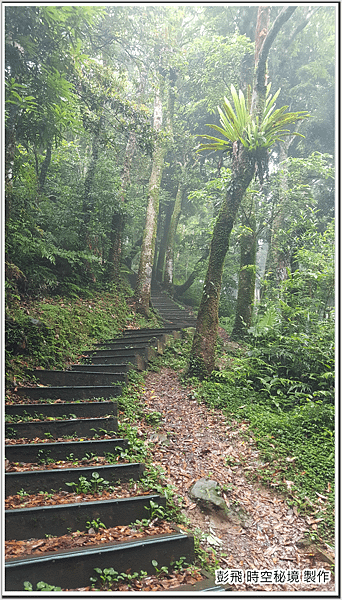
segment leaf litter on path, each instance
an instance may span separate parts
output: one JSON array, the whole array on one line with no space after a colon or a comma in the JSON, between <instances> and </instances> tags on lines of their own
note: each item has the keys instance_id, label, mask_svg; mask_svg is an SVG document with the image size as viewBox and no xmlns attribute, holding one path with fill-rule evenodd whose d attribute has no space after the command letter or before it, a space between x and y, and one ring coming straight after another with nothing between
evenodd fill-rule
<instances>
[{"instance_id":1,"label":"leaf litter on path","mask_svg":"<svg viewBox=\"0 0 342 600\"><path fill-rule=\"evenodd\" d=\"M148 373L143 392L143 398L148 412L160 412L162 417L156 429L142 421L138 426L155 442L151 449L154 464L164 467L167 482L175 486L177 492L183 499L183 512L190 521L192 532L202 531L201 545L206 549L213 549L212 538L216 538L223 543L214 546L221 569L234 568L260 570L288 570L321 569L330 570L330 565L322 560L312 549L302 549L300 542L304 537L306 532L311 531L308 521L287 505L285 498L273 490L269 490L247 480L245 470L257 467L260 463L253 439L246 436L247 422L232 422L228 425L222 411L210 409L191 398L190 389L183 388L179 382L177 373L164 367L159 373L153 372ZM204 512L190 496L189 492L194 483L204 477L215 480L223 490L223 497L228 507L242 510L249 518L239 523L217 512ZM264 586L256 584L234 584L233 588L239 591L261 590L266 591L331 591L335 590L333 576L331 581L323 584L296 583Z\"/></svg>"}]
</instances>

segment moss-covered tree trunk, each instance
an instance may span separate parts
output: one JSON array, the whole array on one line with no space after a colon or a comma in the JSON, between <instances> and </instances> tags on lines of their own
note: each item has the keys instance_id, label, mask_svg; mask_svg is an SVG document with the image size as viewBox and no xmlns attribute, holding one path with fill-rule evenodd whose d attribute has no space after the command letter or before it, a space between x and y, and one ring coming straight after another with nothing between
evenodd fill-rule
<instances>
[{"instance_id":1,"label":"moss-covered tree trunk","mask_svg":"<svg viewBox=\"0 0 342 600\"><path fill-rule=\"evenodd\" d=\"M139 266L137 282L135 290L135 299L137 303L137 309L145 316L149 316L149 306L151 291L152 272L154 261L155 245L158 213L159 211L159 197L160 187L166 149L165 143L159 136L153 155L152 168L149 182L147 211ZM160 132L162 125L162 100L159 87L156 91L154 107L154 128L156 132Z\"/></svg>"},{"instance_id":2,"label":"moss-covered tree trunk","mask_svg":"<svg viewBox=\"0 0 342 600\"><path fill-rule=\"evenodd\" d=\"M256 228L256 223L254 211L254 199L251 200L253 204L251 214L243 227L240 237L240 264L238 290L236 306L235 319L232 335L232 339L242 339L251 325L252 312L255 294L256 266L256 247L257 243Z\"/></svg>"},{"instance_id":3,"label":"moss-covered tree trunk","mask_svg":"<svg viewBox=\"0 0 342 600\"><path fill-rule=\"evenodd\" d=\"M174 251L175 239L179 218L181 213L182 195L182 185L183 184L179 183L170 223L167 240L166 246L165 265L164 273L163 282L164 287L170 292L172 292L173 284L174 260Z\"/></svg>"},{"instance_id":4,"label":"moss-covered tree trunk","mask_svg":"<svg viewBox=\"0 0 342 600\"><path fill-rule=\"evenodd\" d=\"M252 196L249 208L249 215L244 211L239 239L240 247L240 264L238 284L238 290L234 323L232 334L232 339L242 339L246 333L251 324L253 301L254 303L256 272L256 230L255 207L254 199ZM268 32L270 12L270 6L260 6L258 12L255 39L254 66L256 73L260 52ZM254 94L254 98L255 104L251 106L253 111L258 114L262 113L264 102L264 98L263 94ZM249 83L246 77L245 88Z\"/></svg>"},{"instance_id":5,"label":"moss-covered tree trunk","mask_svg":"<svg viewBox=\"0 0 342 600\"><path fill-rule=\"evenodd\" d=\"M214 228L210 249L209 263L203 289L202 297L198 313L196 330L193 342L190 369L191 373L200 376L204 376L210 373L215 365L215 353L218 325L218 311L224 262L229 245L230 236L238 209L245 193L255 173L255 157L245 148L241 144L235 143L237 147L232 172L232 176Z\"/></svg>"}]
</instances>

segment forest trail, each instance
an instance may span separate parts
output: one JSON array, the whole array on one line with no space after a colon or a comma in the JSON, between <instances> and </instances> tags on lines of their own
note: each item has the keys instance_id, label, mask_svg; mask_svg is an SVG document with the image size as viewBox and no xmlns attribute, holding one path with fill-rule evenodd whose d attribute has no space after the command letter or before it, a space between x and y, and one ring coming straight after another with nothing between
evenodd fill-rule
<instances>
[{"instance_id":1,"label":"forest trail","mask_svg":"<svg viewBox=\"0 0 342 600\"><path fill-rule=\"evenodd\" d=\"M165 468L167 482L175 486L177 493L184 498L183 512L190 519L192 531L199 529L209 538L203 547L213 547L213 541L220 545L214 546L221 569L285 570L324 569L330 571L331 567L314 546L304 547L300 543L309 527L307 521L288 506L283 496L250 481L245 477L248 470L251 474L260 463L258 452L251 437L245 435L249 424L234 422L228 425L221 411L208 409L191 397L191 389L182 387L175 371L164 367L159 373L149 372L146 378L142 395L148 411L162 413L162 418L157 429L140 422L141 434L146 433L155 444L152 450L154 464ZM221 488L225 486L224 498L229 508L233 509L232 518L221 517L217 512L204 513L192 499L189 492L194 483L204 477L217 481ZM302 584L257 585L235 584L232 588L237 591L334 591L334 581L323 584ZM242 520L238 517L237 508L244 514ZM226 458L230 458L228 466Z\"/></svg>"}]
</instances>

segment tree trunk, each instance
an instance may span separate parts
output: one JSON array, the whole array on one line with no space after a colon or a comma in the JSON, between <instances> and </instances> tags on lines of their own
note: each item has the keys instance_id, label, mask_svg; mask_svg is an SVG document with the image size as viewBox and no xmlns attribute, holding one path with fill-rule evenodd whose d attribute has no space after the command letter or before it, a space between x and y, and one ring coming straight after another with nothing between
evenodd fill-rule
<instances>
[{"instance_id":1,"label":"tree trunk","mask_svg":"<svg viewBox=\"0 0 342 600\"><path fill-rule=\"evenodd\" d=\"M129 136L126 147L123 167L121 175L121 185L119 193L119 209L113 212L110 237L110 246L108 254L107 277L110 282L120 278L120 270L122 255L122 237L124 226L124 216L123 212L126 199L126 194L130 179L130 173L134 155L136 150L136 134L133 130ZM148 68L143 68L140 78L140 81L136 96L139 100L145 90L148 74Z\"/></svg>"},{"instance_id":2,"label":"tree trunk","mask_svg":"<svg viewBox=\"0 0 342 600\"><path fill-rule=\"evenodd\" d=\"M218 325L218 311L224 261L229 245L229 241L235 218L242 199L255 173L255 157L245 148L241 144L235 154L235 158L232 170L232 176L221 208L215 225L211 244L208 268L204 284L202 297L198 313L196 330L193 342L190 369L192 374L202 377L209 374L215 366L215 353Z\"/></svg>"},{"instance_id":3,"label":"tree trunk","mask_svg":"<svg viewBox=\"0 0 342 600\"><path fill-rule=\"evenodd\" d=\"M281 143L280 148L279 160L283 167L283 171L280 175L279 188L278 208L271 224L271 231L269 237L269 245L266 260L265 274L268 280L272 282L277 287L281 282L287 278L287 268L290 264L289 257L286 257L280 248L277 239L277 233L283 226L285 216L286 196L288 186L287 167L285 162L288 154L288 149L294 138L289 138L286 143Z\"/></svg>"},{"instance_id":4,"label":"tree trunk","mask_svg":"<svg viewBox=\"0 0 342 600\"><path fill-rule=\"evenodd\" d=\"M229 240L235 217L245 192L254 175L256 158L253 152L235 142L233 146L233 153L232 176L218 217L215 226L211 243L209 262L197 319L197 323L190 360L190 373L202 377L211 373L215 366L215 354L218 326L218 312L224 260L229 246ZM296 8L292 6L282 10L279 14L259 50L255 82L252 97L252 113L257 116L262 110L266 92L265 77L267 56L273 42L282 25L288 20ZM260 14L266 7L259 7ZM256 48L259 43L256 39Z\"/></svg>"},{"instance_id":5,"label":"tree trunk","mask_svg":"<svg viewBox=\"0 0 342 600\"><path fill-rule=\"evenodd\" d=\"M167 206L165 212L164 224L163 228L163 232L159 247L158 259L156 267L156 276L155 278L157 282L162 283L165 263L166 247L169 231L171 219L172 214L174 205L170 202Z\"/></svg>"},{"instance_id":6,"label":"tree trunk","mask_svg":"<svg viewBox=\"0 0 342 600\"><path fill-rule=\"evenodd\" d=\"M16 137L15 120L13 114L10 122L5 132L5 221L6 226L11 216L13 192L13 176L14 162L16 147Z\"/></svg>"},{"instance_id":7,"label":"tree trunk","mask_svg":"<svg viewBox=\"0 0 342 600\"><path fill-rule=\"evenodd\" d=\"M126 147L124 163L121 176L121 185L119 195L119 209L115 211L112 216L110 239L110 248L108 253L107 276L108 280L111 281L117 280L120 276L120 270L122 250L122 235L124 224L124 218L123 211L126 193L130 177L130 171L136 147L136 136L134 132L131 131Z\"/></svg>"},{"instance_id":8,"label":"tree trunk","mask_svg":"<svg viewBox=\"0 0 342 600\"><path fill-rule=\"evenodd\" d=\"M256 223L254 207L254 197L252 200L251 216L247 219L240 238L240 268L234 327L231 335L232 339L241 339L245 336L248 329L251 325L252 311L255 293L256 267L256 244L257 240L256 233Z\"/></svg>"},{"instance_id":9,"label":"tree trunk","mask_svg":"<svg viewBox=\"0 0 342 600\"><path fill-rule=\"evenodd\" d=\"M166 249L165 267L164 272L163 283L166 289L170 292L172 292L173 282L174 260L174 251L175 237L177 229L179 218L181 213L182 195L182 184L179 182L177 191L176 198L170 223L167 240Z\"/></svg>"},{"instance_id":10,"label":"tree trunk","mask_svg":"<svg viewBox=\"0 0 342 600\"><path fill-rule=\"evenodd\" d=\"M92 189L95 173L99 152L99 136L101 124L101 119L100 119L92 141L92 153L90 165L85 178L83 204L83 220L81 232L81 237L83 248L87 248L91 249L91 244L89 232L90 219L94 204L92 193Z\"/></svg>"},{"instance_id":11,"label":"tree trunk","mask_svg":"<svg viewBox=\"0 0 342 600\"><path fill-rule=\"evenodd\" d=\"M137 283L135 291L135 296L138 310L145 316L149 316L149 306L151 291L152 272L153 268L155 248L157 221L159 209L159 193L166 149L165 142L158 138L153 156L152 169L149 184L148 200L145 225L140 260ZM154 110L154 128L157 133L161 130L162 122L162 101L159 87L156 91Z\"/></svg>"}]
</instances>

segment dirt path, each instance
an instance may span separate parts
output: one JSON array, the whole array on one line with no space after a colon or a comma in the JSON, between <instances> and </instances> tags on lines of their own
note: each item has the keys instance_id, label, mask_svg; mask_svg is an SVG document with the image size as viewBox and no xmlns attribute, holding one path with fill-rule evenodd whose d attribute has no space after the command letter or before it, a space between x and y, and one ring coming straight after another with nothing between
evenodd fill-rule
<instances>
[{"instance_id":1,"label":"dirt path","mask_svg":"<svg viewBox=\"0 0 342 600\"><path fill-rule=\"evenodd\" d=\"M210 540L203 539L203 548L214 547L217 552L221 569L299 571L316 569L330 571L331 567L312 547L304 549L299 542L310 528L305 519L297 515L286 503L283 497L272 490L268 490L248 481L244 471L256 468L260 460L251 438L241 436L248 427L247 423L233 423L227 426L221 411L209 409L191 398L190 390L183 389L174 370L164 368L160 373L148 373L143 394L148 412L157 411L164 415L158 429L147 426L149 437L156 443L153 449L154 463L163 466L166 470L168 482L176 486L178 492L184 499L184 512L191 522L192 530L198 534L200 529L205 535L216 536ZM190 496L189 491L195 482L202 477L213 479L221 486L227 486L223 496L229 508L235 511L229 520L214 512L204 513ZM334 581L318 584L316 576L316 583L252 584L237 584L232 587L238 591L312 591L321 592L334 591ZM241 520L236 516L239 509L246 516ZM226 460L229 456L229 467Z\"/></svg>"}]
</instances>

